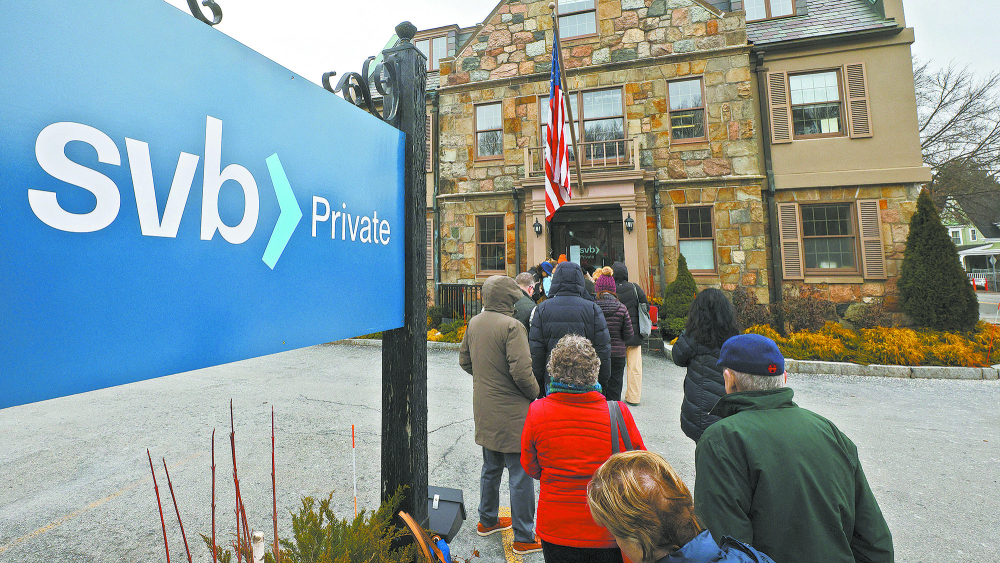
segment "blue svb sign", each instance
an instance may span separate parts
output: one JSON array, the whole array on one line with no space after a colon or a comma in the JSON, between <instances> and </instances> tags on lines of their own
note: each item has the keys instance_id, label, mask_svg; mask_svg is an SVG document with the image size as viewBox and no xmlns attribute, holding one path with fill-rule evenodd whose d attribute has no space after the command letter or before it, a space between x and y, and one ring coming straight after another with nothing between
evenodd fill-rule
<instances>
[{"instance_id":1,"label":"blue svb sign","mask_svg":"<svg viewBox=\"0 0 1000 563\"><path fill-rule=\"evenodd\" d=\"M403 222L403 134L161 0L36 0L5 4L0 27L0 408L204 367L402 326Z\"/></svg>"}]
</instances>

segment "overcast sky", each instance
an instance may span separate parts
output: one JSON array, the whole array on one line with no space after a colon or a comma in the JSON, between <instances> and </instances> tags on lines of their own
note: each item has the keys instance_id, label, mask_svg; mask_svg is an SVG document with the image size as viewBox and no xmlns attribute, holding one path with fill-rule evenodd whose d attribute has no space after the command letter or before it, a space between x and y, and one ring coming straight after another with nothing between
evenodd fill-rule
<instances>
[{"instance_id":1,"label":"overcast sky","mask_svg":"<svg viewBox=\"0 0 1000 563\"><path fill-rule=\"evenodd\" d=\"M334 70L340 75L350 71L359 71L365 58L380 51L393 33L395 24L408 19L420 29L456 24L464 27L480 23L496 4L496 0L384 0L360 2L353 0L312 0L282 3L271 0L217 0L223 11L223 20L216 28L318 85L324 72ZM922 59L930 59L940 67L952 61L961 66L967 64L977 73L1000 72L1000 35L995 28L998 20L996 13L997 0L904 0L906 24L915 29L916 39L912 52ZM186 0L165 0L188 13Z\"/></svg>"}]
</instances>

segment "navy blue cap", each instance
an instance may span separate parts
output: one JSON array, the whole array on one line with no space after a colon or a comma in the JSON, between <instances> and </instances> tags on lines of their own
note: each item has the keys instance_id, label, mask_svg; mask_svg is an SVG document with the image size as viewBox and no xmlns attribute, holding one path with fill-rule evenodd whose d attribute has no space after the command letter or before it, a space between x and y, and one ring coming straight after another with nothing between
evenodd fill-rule
<instances>
[{"instance_id":1,"label":"navy blue cap","mask_svg":"<svg viewBox=\"0 0 1000 563\"><path fill-rule=\"evenodd\" d=\"M781 376L784 372L784 359L779 349L774 341L766 336L751 333L734 336L726 340L720 351L720 357L716 365L743 373L761 376Z\"/></svg>"}]
</instances>

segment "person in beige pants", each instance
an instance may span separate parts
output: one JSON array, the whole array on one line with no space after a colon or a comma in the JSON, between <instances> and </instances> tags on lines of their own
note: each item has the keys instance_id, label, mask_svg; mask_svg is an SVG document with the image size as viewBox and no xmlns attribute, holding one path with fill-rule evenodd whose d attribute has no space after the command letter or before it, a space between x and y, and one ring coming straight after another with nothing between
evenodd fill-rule
<instances>
[{"instance_id":1,"label":"person in beige pants","mask_svg":"<svg viewBox=\"0 0 1000 563\"><path fill-rule=\"evenodd\" d=\"M644 304L648 304L647 298L642 288L638 285L628 281L628 272L626 266L620 262L616 262L612 265L613 275L616 283L618 299L627 307L631 319L634 336L626 344L626 382L624 400L634 406L640 404L642 385L642 364L641 347L644 339L641 335L639 329L639 308Z\"/></svg>"}]
</instances>

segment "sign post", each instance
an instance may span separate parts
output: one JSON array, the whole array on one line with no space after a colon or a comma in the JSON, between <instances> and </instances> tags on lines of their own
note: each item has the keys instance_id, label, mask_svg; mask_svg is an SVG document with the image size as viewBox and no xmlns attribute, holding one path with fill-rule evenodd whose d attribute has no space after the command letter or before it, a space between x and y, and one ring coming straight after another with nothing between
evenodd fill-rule
<instances>
[{"instance_id":1,"label":"sign post","mask_svg":"<svg viewBox=\"0 0 1000 563\"><path fill-rule=\"evenodd\" d=\"M404 217L405 225L403 286L404 302L403 327L384 332L382 354L383 395L382 400L382 448L381 452L382 500L386 500L401 484L409 486L400 509L412 515L417 522L425 525L427 518L428 463L427 450L427 427L426 254L423 245L426 239L425 113L426 59L412 43L416 28L409 22L403 22L394 28L401 41L400 45L383 52L386 63L395 67L399 84L393 93L397 98L397 125L406 135L404 163Z\"/></svg>"}]
</instances>

